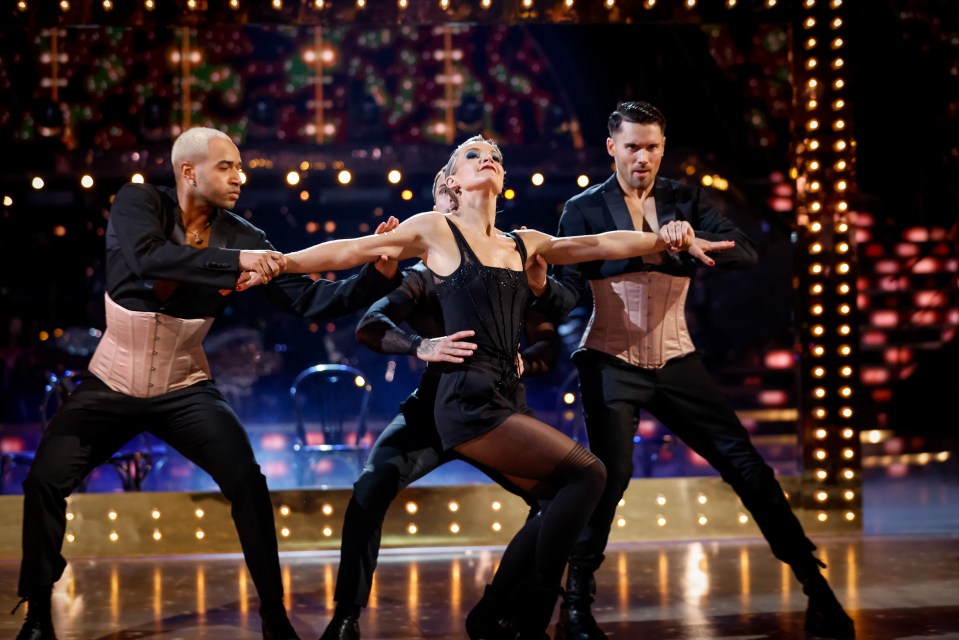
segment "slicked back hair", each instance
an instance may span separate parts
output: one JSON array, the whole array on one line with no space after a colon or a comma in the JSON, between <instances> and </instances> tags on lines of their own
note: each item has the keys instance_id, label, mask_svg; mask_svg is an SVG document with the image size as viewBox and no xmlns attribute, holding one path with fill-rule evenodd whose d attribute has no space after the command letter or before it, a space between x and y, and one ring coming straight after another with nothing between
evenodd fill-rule
<instances>
[{"instance_id":1,"label":"slicked back hair","mask_svg":"<svg viewBox=\"0 0 959 640\"><path fill-rule=\"evenodd\" d=\"M619 104L617 108L610 116L608 120L608 129L610 137L620 130L623 121L638 124L658 124L664 136L666 129L666 119L659 109L647 102L641 101L627 101Z\"/></svg>"}]
</instances>

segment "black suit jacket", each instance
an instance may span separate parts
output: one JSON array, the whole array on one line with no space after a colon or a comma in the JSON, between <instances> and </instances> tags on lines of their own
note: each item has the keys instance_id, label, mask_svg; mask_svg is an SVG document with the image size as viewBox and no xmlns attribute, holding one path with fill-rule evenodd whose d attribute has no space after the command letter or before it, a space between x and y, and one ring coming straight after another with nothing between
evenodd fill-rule
<instances>
[{"instance_id":1,"label":"black suit jacket","mask_svg":"<svg viewBox=\"0 0 959 640\"><path fill-rule=\"evenodd\" d=\"M657 177L653 190L660 227L671 221L680 220L688 221L698 237L710 240L735 240L735 248L710 254L717 266L742 268L754 266L757 262L757 253L751 240L716 208L702 188L689 186L667 178ZM540 300L567 312L576 306L587 281L603 279L625 273L640 271L658 271L681 277L691 277L700 263L685 251L674 255L664 251L662 264L649 264L639 257L622 260L603 260L555 267L554 276ZM566 201L556 236L570 236L596 234L614 230L635 230L628 208L615 174L605 182L594 186Z\"/></svg>"},{"instance_id":2,"label":"black suit jacket","mask_svg":"<svg viewBox=\"0 0 959 640\"><path fill-rule=\"evenodd\" d=\"M132 311L159 312L179 318L218 317L230 299L219 290L232 290L239 273L239 254L241 250L274 249L263 231L229 211L217 210L211 218L210 247L198 249L185 244L175 188L128 184L119 190L112 205L106 235L106 290L115 302ZM369 264L358 274L340 281L314 280L307 275L283 274L262 287L272 304L286 312L309 318L332 318L365 308L400 283L400 276L388 280Z\"/></svg>"}]
</instances>

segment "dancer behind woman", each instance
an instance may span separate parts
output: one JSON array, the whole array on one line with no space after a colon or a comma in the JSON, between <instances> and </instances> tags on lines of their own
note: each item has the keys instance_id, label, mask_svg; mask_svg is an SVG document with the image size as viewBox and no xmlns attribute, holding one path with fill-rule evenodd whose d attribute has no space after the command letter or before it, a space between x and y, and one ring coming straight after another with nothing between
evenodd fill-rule
<instances>
[{"instance_id":1,"label":"dancer behind woman","mask_svg":"<svg viewBox=\"0 0 959 640\"><path fill-rule=\"evenodd\" d=\"M330 241L286 256L288 272L309 272L345 269L385 256L398 259L421 257L433 276L444 317L446 335L474 329L477 349L464 363L446 363L442 366L434 412L444 449L453 449L467 460L497 471L511 483L537 498L551 500L549 507L525 524L505 549L494 583L516 609L517 638L542 638L553 612L567 558L596 504L605 484L605 468L591 453L554 428L522 412L516 355L528 291L525 263L540 254L550 263L571 263L601 259L619 259L671 249L686 250L708 264L713 262L703 252L732 247L731 242L710 242L695 238L692 230L669 248L657 235L638 231L616 231L591 236L556 238L531 229L505 234L495 229L496 197L502 192L504 176L501 153L494 143L477 136L458 146L446 166L447 187L456 194L460 206L449 216L435 212L419 213L382 236ZM482 619L493 603L481 601L471 616L470 637L503 637L493 618ZM528 564L534 565L533 578L529 580Z\"/></svg>"}]
</instances>

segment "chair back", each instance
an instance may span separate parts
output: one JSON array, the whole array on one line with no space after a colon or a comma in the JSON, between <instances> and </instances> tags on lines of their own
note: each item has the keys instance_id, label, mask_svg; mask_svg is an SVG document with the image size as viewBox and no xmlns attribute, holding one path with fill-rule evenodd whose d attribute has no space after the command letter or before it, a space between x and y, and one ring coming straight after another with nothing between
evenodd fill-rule
<instances>
[{"instance_id":1,"label":"chair back","mask_svg":"<svg viewBox=\"0 0 959 640\"><path fill-rule=\"evenodd\" d=\"M324 445L328 447L359 447L366 433L366 422L372 388L364 374L354 367L340 364L318 364L304 370L297 375L289 390L296 422L295 427L298 446Z\"/></svg>"}]
</instances>

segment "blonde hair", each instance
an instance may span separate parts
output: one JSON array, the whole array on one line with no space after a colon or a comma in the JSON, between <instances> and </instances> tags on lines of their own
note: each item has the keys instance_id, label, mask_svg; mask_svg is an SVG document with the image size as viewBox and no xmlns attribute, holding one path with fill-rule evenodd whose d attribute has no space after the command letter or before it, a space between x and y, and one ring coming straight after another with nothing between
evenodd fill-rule
<instances>
[{"instance_id":1,"label":"blonde hair","mask_svg":"<svg viewBox=\"0 0 959 640\"><path fill-rule=\"evenodd\" d=\"M215 129L204 127L193 127L180 134L174 142L172 148L171 159L175 172L182 162L205 158L208 152L209 141L213 139L222 139L232 142L231 138L225 133Z\"/></svg>"}]
</instances>

